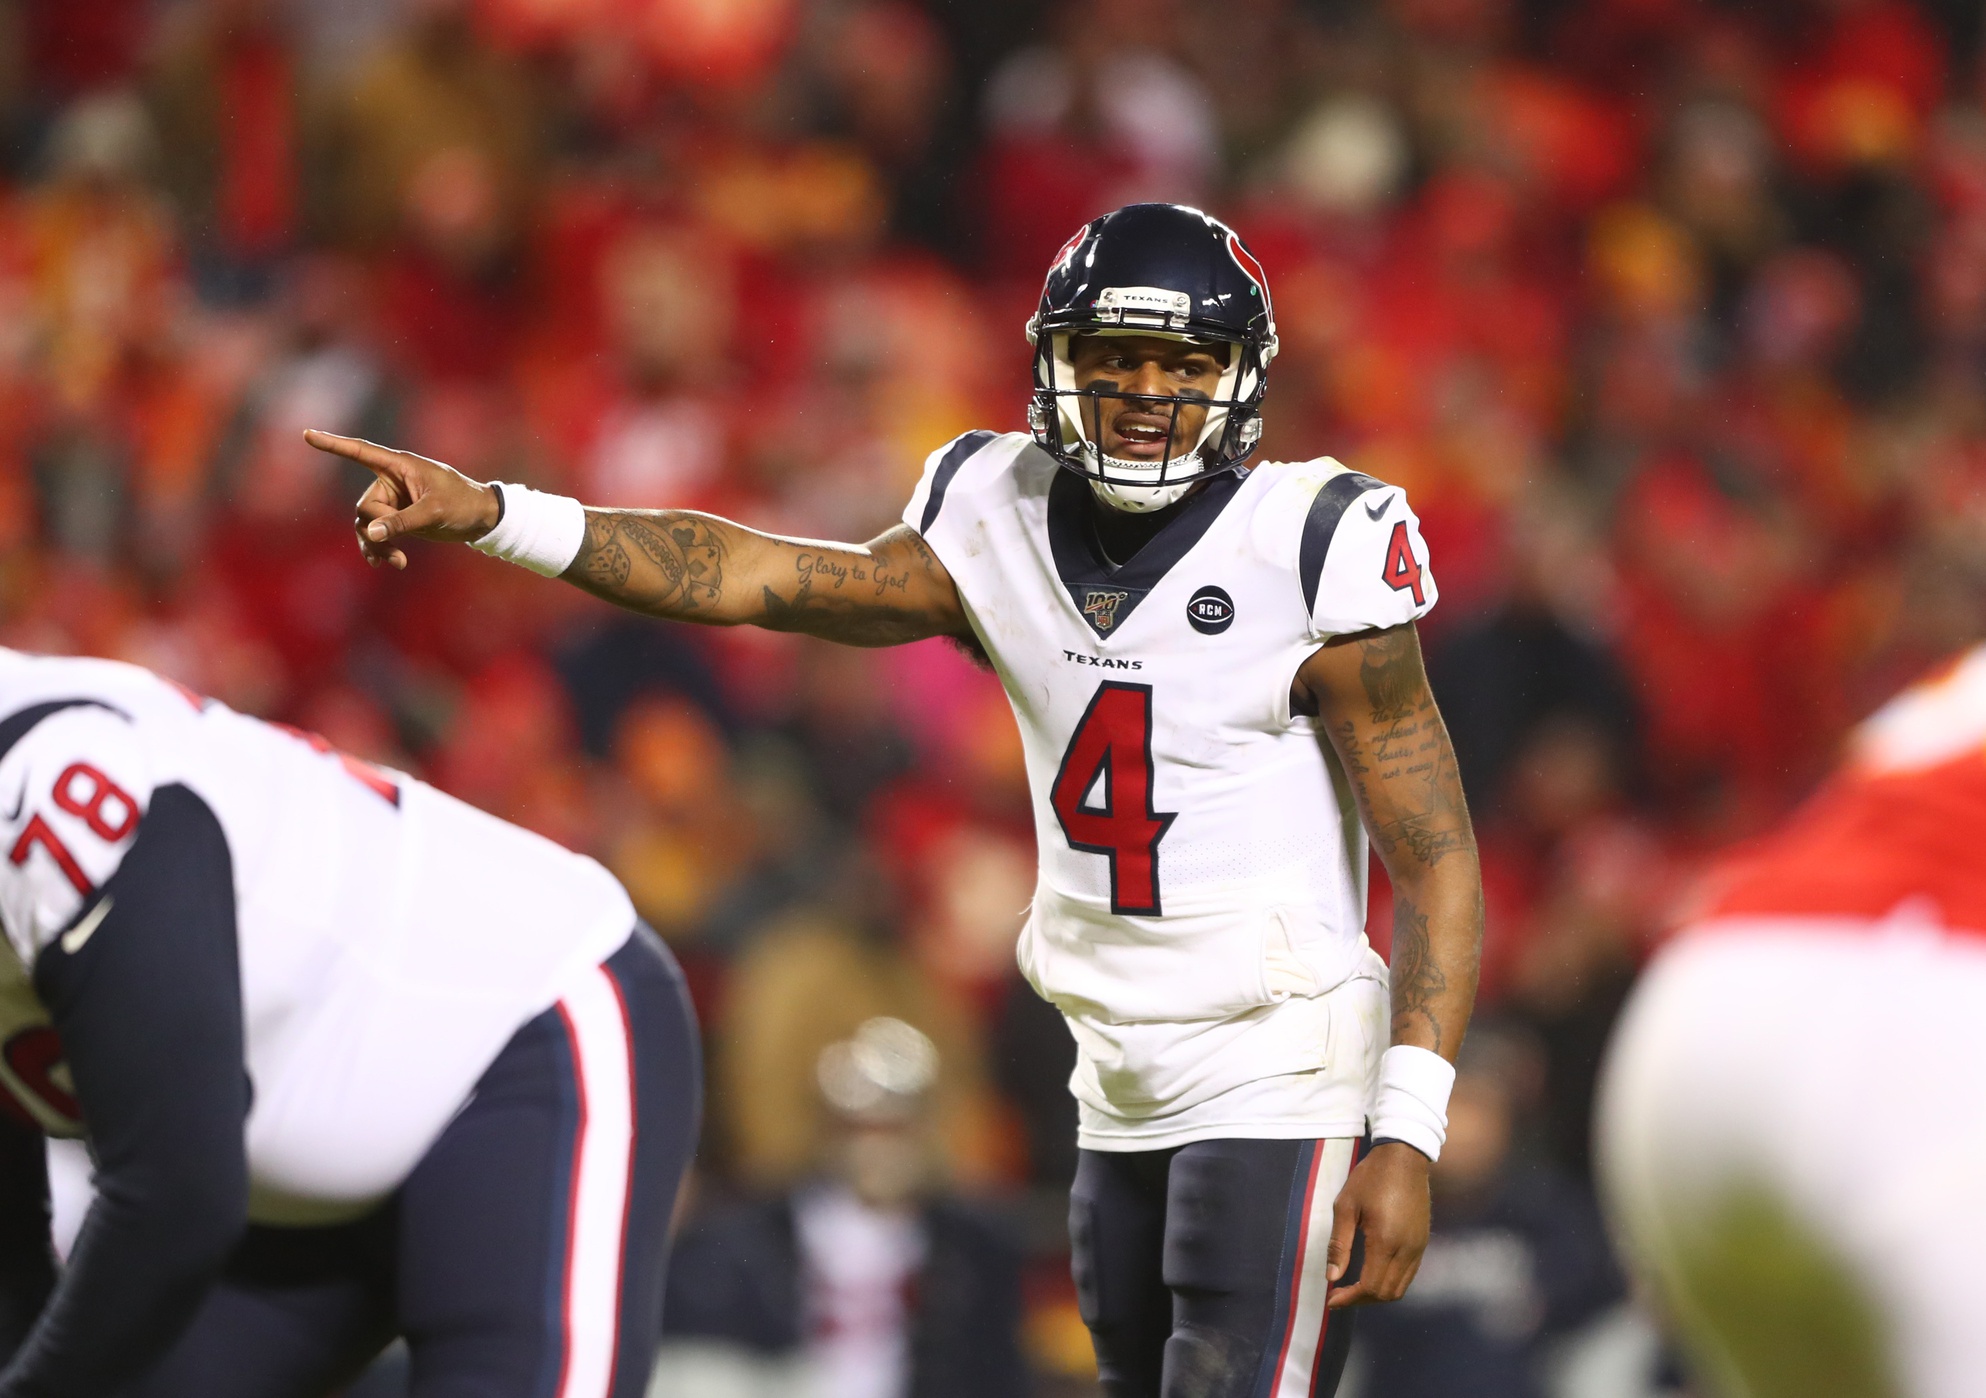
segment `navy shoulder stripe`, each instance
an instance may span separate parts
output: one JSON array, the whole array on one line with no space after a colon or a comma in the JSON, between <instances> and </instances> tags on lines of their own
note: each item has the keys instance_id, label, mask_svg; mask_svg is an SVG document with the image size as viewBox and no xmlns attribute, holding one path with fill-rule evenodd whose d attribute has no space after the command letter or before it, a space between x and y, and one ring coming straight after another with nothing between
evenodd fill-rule
<instances>
[{"instance_id":1,"label":"navy shoulder stripe","mask_svg":"<svg viewBox=\"0 0 1986 1398\"><path fill-rule=\"evenodd\" d=\"M950 483L960 467L998 434L988 430L974 430L961 435L950 445L933 475L930 491L919 527L919 533L928 533L938 516Z\"/></svg>"},{"instance_id":2,"label":"navy shoulder stripe","mask_svg":"<svg viewBox=\"0 0 1986 1398\"><path fill-rule=\"evenodd\" d=\"M1385 483L1359 472L1347 472L1331 478L1318 491L1312 502L1303 527L1299 557L1299 568L1307 611L1314 611L1322 572L1333 537L1345 511L1356 498L1370 490L1386 488Z\"/></svg>"},{"instance_id":3,"label":"navy shoulder stripe","mask_svg":"<svg viewBox=\"0 0 1986 1398\"><path fill-rule=\"evenodd\" d=\"M38 724L58 712L75 707L96 707L128 719L128 715L105 702L89 698L71 698L41 702L18 711L0 721L0 760L4 760L14 747Z\"/></svg>"}]
</instances>

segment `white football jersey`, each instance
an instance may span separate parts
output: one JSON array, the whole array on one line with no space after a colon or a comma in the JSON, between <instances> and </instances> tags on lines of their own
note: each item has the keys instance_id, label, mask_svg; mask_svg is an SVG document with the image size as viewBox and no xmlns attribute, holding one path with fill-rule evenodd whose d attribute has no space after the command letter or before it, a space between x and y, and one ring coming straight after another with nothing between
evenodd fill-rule
<instances>
[{"instance_id":1,"label":"white football jersey","mask_svg":"<svg viewBox=\"0 0 1986 1398\"><path fill-rule=\"evenodd\" d=\"M129 850L155 789L178 782L203 799L217 817L231 852L251 1107L246 1127L254 1219L306 1224L358 1214L396 1187L427 1150L511 1035L629 937L636 915L620 884L599 865L407 777L349 759L316 738L245 717L128 664L0 652L0 924L0 1085L53 1136L84 1133L51 1026L31 984L36 957L58 937L73 952L95 931L86 907Z\"/></svg>"},{"instance_id":2,"label":"white football jersey","mask_svg":"<svg viewBox=\"0 0 1986 1398\"><path fill-rule=\"evenodd\" d=\"M1364 938L1367 844L1350 789L1312 719L1291 712L1296 670L1331 636L1411 622L1437 600L1423 539L1403 492L1326 460L1261 466L1210 480L1124 567L1110 566L1096 544L1089 487L1020 434L970 433L933 455L905 513L954 578L973 627L1002 679L1019 723L1035 803L1039 883L1017 954L1024 974L1069 1020L1081 1053L1072 1086L1082 1108L1082 1143L1089 1148L1150 1149L1221 1135L1333 1135L1362 1133L1370 1075L1385 1041L1382 966Z\"/></svg>"}]
</instances>

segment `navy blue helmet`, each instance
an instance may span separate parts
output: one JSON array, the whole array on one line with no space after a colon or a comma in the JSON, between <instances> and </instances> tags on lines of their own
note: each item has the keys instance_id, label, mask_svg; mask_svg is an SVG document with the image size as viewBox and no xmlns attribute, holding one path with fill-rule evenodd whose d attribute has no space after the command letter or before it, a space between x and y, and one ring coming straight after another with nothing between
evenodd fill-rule
<instances>
[{"instance_id":1,"label":"navy blue helmet","mask_svg":"<svg viewBox=\"0 0 1986 1398\"><path fill-rule=\"evenodd\" d=\"M1273 313L1264 271L1234 231L1215 217L1185 205L1132 204L1090 222L1062 248L1048 272L1039 305L1026 330L1035 351L1030 426L1036 442L1064 467L1085 477L1108 503L1136 512L1161 508L1179 498L1193 482L1235 467L1252 453L1261 433L1259 407L1266 389L1266 371L1278 348ZM1174 457L1171 443L1162 462L1134 462L1105 457L1085 427L1081 400L1091 397L1144 398L1100 388L1076 388L1069 345L1076 334L1149 335L1231 347L1214 397L1169 398L1175 417L1182 402L1207 402L1207 419L1196 444Z\"/></svg>"}]
</instances>

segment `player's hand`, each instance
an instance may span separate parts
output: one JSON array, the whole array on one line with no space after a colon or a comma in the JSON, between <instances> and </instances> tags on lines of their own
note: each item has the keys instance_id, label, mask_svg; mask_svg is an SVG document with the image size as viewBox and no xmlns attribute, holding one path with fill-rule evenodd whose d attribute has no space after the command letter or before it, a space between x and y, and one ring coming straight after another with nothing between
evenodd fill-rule
<instances>
[{"instance_id":1,"label":"player's hand","mask_svg":"<svg viewBox=\"0 0 1986 1398\"><path fill-rule=\"evenodd\" d=\"M1333 1309L1375 1302L1391 1302L1404 1295L1419 1268L1431 1227L1430 1161L1413 1147L1392 1141L1375 1147L1352 1171L1336 1200L1327 1256L1327 1280L1334 1284L1326 1304ZM1359 1279L1346 1286L1335 1285L1348 1269L1356 1233L1364 1234L1364 1252Z\"/></svg>"},{"instance_id":2,"label":"player's hand","mask_svg":"<svg viewBox=\"0 0 1986 1398\"><path fill-rule=\"evenodd\" d=\"M480 537L497 523L500 509L496 491L440 462L351 437L310 430L303 433L307 445L355 461L373 472L375 479L358 500L354 525L363 556L373 567L384 563L401 570L407 566L406 553L392 541L406 535L444 541L469 541Z\"/></svg>"}]
</instances>

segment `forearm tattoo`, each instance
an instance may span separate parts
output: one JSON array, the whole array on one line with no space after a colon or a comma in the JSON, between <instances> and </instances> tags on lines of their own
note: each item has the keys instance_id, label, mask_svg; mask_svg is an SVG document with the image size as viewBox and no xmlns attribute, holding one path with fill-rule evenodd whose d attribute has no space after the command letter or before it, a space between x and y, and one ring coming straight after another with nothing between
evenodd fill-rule
<instances>
[{"instance_id":1,"label":"forearm tattoo","mask_svg":"<svg viewBox=\"0 0 1986 1398\"><path fill-rule=\"evenodd\" d=\"M1425 1025L1433 1041L1430 1047L1438 1053L1443 1046L1442 1021L1434 1006L1449 990L1448 978L1432 952L1427 915L1421 912L1412 899L1396 891L1390 964L1392 1011L1395 1035L1415 1020Z\"/></svg>"},{"instance_id":2,"label":"forearm tattoo","mask_svg":"<svg viewBox=\"0 0 1986 1398\"><path fill-rule=\"evenodd\" d=\"M582 547L564 576L600 596L670 615L691 615L714 607L722 600L727 543L720 522L681 512L588 511Z\"/></svg>"}]
</instances>

